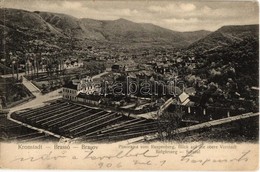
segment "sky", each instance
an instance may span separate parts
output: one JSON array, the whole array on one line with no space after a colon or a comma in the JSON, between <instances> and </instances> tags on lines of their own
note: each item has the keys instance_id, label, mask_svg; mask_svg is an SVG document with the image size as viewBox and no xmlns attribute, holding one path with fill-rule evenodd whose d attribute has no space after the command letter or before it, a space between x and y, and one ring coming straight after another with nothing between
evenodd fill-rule
<instances>
[{"instance_id":1,"label":"sky","mask_svg":"<svg viewBox=\"0 0 260 172\"><path fill-rule=\"evenodd\" d=\"M136 0L132 1L120 0L115 1L109 0L110 1L90 0L87 1L67 0L0 0L0 5L7 8L11 8L22 9L30 11L45 11L49 12L64 13L79 18L88 18L102 20L114 20L122 18L139 23L151 23L166 28L177 31L184 31L207 30L214 31L225 25L234 25L257 24L259 23L259 16L258 1L245 1L231 0L227 1L221 0L216 1L210 0L204 1L200 0L192 1L185 0L177 1L164 1Z\"/></svg>"}]
</instances>

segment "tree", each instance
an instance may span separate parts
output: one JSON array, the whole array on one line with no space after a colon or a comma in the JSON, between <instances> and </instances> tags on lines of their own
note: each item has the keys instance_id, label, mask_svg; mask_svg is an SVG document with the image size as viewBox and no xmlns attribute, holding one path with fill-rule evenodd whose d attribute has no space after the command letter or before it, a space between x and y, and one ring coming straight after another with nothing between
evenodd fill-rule
<instances>
[{"instance_id":1,"label":"tree","mask_svg":"<svg viewBox=\"0 0 260 172\"><path fill-rule=\"evenodd\" d=\"M174 133L175 130L180 127L181 121L184 114L180 106L176 106L174 111L173 112L167 111L163 112L163 113L158 119L158 127L159 131L158 131L161 137L161 139L173 139L176 135L176 133Z\"/></svg>"},{"instance_id":2,"label":"tree","mask_svg":"<svg viewBox=\"0 0 260 172\"><path fill-rule=\"evenodd\" d=\"M20 78L19 82L22 83L23 81L23 76L20 76Z\"/></svg>"},{"instance_id":3,"label":"tree","mask_svg":"<svg viewBox=\"0 0 260 172\"><path fill-rule=\"evenodd\" d=\"M45 92L47 88L46 84L42 84L42 88L43 92Z\"/></svg>"},{"instance_id":4,"label":"tree","mask_svg":"<svg viewBox=\"0 0 260 172\"><path fill-rule=\"evenodd\" d=\"M64 84L67 84L71 81L72 77L68 75L67 75L63 77L63 80Z\"/></svg>"},{"instance_id":5,"label":"tree","mask_svg":"<svg viewBox=\"0 0 260 172\"><path fill-rule=\"evenodd\" d=\"M49 81L50 89L53 89L54 85L54 82L53 81Z\"/></svg>"}]
</instances>

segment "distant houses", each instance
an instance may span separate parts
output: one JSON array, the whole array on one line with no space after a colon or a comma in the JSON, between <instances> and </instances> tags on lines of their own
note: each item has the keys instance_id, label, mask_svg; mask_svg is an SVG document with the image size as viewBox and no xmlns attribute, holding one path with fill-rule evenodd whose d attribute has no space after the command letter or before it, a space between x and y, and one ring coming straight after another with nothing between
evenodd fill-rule
<instances>
[{"instance_id":1,"label":"distant houses","mask_svg":"<svg viewBox=\"0 0 260 172\"><path fill-rule=\"evenodd\" d=\"M114 64L113 66L112 64L111 71L114 72L121 72L125 71L125 66L120 65L118 64Z\"/></svg>"},{"instance_id":2,"label":"distant houses","mask_svg":"<svg viewBox=\"0 0 260 172\"><path fill-rule=\"evenodd\" d=\"M81 59L73 58L67 58L69 59L65 59L63 65L64 63L64 68L66 69L78 67L83 67L84 64L82 60Z\"/></svg>"}]
</instances>

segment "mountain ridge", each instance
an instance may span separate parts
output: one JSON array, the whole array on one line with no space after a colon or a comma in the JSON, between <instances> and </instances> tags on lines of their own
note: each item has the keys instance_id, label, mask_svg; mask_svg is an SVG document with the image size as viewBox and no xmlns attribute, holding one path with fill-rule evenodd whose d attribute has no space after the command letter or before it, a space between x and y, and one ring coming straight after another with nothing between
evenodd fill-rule
<instances>
[{"instance_id":1,"label":"mountain ridge","mask_svg":"<svg viewBox=\"0 0 260 172\"><path fill-rule=\"evenodd\" d=\"M253 38L258 36L258 25L237 25L223 26L214 32L202 30L183 32L175 31L168 29L149 23L138 23L121 18L116 20L98 20L87 18L77 18L66 14L36 11L33 12L19 9L2 8L0 11L0 38L8 37L6 48L27 49L23 46L32 40L37 40L44 41L48 45L55 47L69 47L68 43L72 40L79 40L82 42L72 46L82 49L83 44L85 45L91 42L115 44L118 46L131 47L153 47L158 46L162 47L191 49L194 48L210 49L219 46L224 46L232 43L236 41L240 41L247 37L251 37ZM16 43L18 48L12 46L13 43Z\"/></svg>"},{"instance_id":2,"label":"mountain ridge","mask_svg":"<svg viewBox=\"0 0 260 172\"><path fill-rule=\"evenodd\" d=\"M209 49L213 48L217 46L224 46L238 42L242 41L245 39L258 39L259 31L259 25L257 24L252 24L248 25L229 25L223 26L215 31L207 35L203 38L191 44L188 48L204 48Z\"/></svg>"},{"instance_id":3,"label":"mountain ridge","mask_svg":"<svg viewBox=\"0 0 260 172\"><path fill-rule=\"evenodd\" d=\"M24 10L6 8L0 10L1 15L6 17L5 18L9 24L8 27L21 28L29 30L33 30L41 32L49 32L53 34L63 35L67 37L74 37L80 39L85 39L101 41L122 42L129 43L142 42L149 43L158 42L164 44L168 44L174 46L186 47L190 43L210 33L209 31L203 31L199 34L195 32L189 32L187 37L185 32L181 32L175 31L168 29L149 23L138 23L125 19L121 18L116 20L98 20L86 18L77 18L66 14L36 11L32 12ZM3 24L3 19L4 18L0 19L0 24Z\"/></svg>"}]
</instances>

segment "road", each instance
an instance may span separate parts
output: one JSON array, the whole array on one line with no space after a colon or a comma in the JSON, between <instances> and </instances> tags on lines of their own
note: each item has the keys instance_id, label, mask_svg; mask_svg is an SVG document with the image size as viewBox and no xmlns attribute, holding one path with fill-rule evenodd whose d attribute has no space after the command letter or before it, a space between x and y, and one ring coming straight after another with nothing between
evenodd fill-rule
<instances>
[{"instance_id":1,"label":"road","mask_svg":"<svg viewBox=\"0 0 260 172\"><path fill-rule=\"evenodd\" d=\"M37 96L41 95L41 92L39 88L38 88L33 84L32 83L32 82L28 80L24 77L23 78L23 82L22 83L31 93L37 97Z\"/></svg>"},{"instance_id":2,"label":"road","mask_svg":"<svg viewBox=\"0 0 260 172\"><path fill-rule=\"evenodd\" d=\"M33 107L42 105L45 103L43 102L49 101L55 99L61 98L62 97L60 93L62 89L59 89L51 92L44 95L40 92L40 91L32 82L28 80L24 77L23 76L23 81L22 83L36 98L32 100L29 102L24 103L16 106L12 108L10 108L10 112L13 112L19 110ZM93 76L93 79L97 79L104 75L108 73L109 72L104 72L97 75ZM22 77L24 74L24 73L20 73ZM9 76L9 74L3 76L7 77Z\"/></svg>"},{"instance_id":3,"label":"road","mask_svg":"<svg viewBox=\"0 0 260 172\"><path fill-rule=\"evenodd\" d=\"M110 72L106 72L105 70L105 72L98 74L92 77L92 79L97 79L104 75L108 74Z\"/></svg>"},{"instance_id":4,"label":"road","mask_svg":"<svg viewBox=\"0 0 260 172\"><path fill-rule=\"evenodd\" d=\"M2 78L9 78L13 76L12 74L4 74L6 75L1 75ZM19 73L19 77L22 76L26 75L25 74L25 72L21 72L23 73ZM15 72L14 77L16 77L16 73Z\"/></svg>"},{"instance_id":5,"label":"road","mask_svg":"<svg viewBox=\"0 0 260 172\"><path fill-rule=\"evenodd\" d=\"M36 98L30 101L16 106L9 109L9 113L7 115L7 119L31 129L36 130L40 132L47 133L45 134L51 135L58 138L61 138L61 136L54 133L50 132L49 131L34 127L20 121L11 118L11 115L13 112L28 108L34 108L38 106L43 106L47 101L54 100L62 97L60 93L61 89L56 90L51 92L44 95L40 92L40 90L29 81L25 78L23 78L23 85L30 90L30 91L35 97Z\"/></svg>"},{"instance_id":6,"label":"road","mask_svg":"<svg viewBox=\"0 0 260 172\"><path fill-rule=\"evenodd\" d=\"M56 99L61 98L62 96L59 92L63 91L61 90L63 89L59 89L51 92L44 95L42 94L38 88L31 83L31 81L27 80L24 76L23 78L23 84L36 98L30 101L20 105L16 106L12 108L10 108L10 112L12 112L28 108L32 108L32 107L44 105L44 101L45 102ZM104 72L94 76L95 79L99 78L107 73L108 72Z\"/></svg>"},{"instance_id":7,"label":"road","mask_svg":"<svg viewBox=\"0 0 260 172\"><path fill-rule=\"evenodd\" d=\"M43 95L40 91L36 86L32 84L32 82L23 77L23 81L22 83L35 97L36 98L30 101L16 106L9 109L9 113L7 115L7 119L19 124L38 131L43 132L47 134L52 135L56 137L60 138L62 137L54 133L49 132L49 131L34 127L22 122L11 118L11 114L16 111L23 110L21 109L34 108L40 106L42 106L47 103L46 102L57 99L61 98L62 96L60 92L61 92L62 88L51 92ZM97 79L106 74L108 72L104 72L94 76L93 78ZM9 75L5 75L6 77Z\"/></svg>"},{"instance_id":8,"label":"road","mask_svg":"<svg viewBox=\"0 0 260 172\"><path fill-rule=\"evenodd\" d=\"M6 75L1 75L2 78L8 78L14 76L11 74L4 74ZM19 77L22 76L26 75L25 74L25 72L20 72L19 74L18 72ZM47 71L39 70L38 73L42 73ZM14 73L15 78L17 74L17 73ZM31 70L31 72L32 72L32 71Z\"/></svg>"},{"instance_id":9,"label":"road","mask_svg":"<svg viewBox=\"0 0 260 172\"><path fill-rule=\"evenodd\" d=\"M110 72L106 72L105 70L105 72L98 74L94 76L93 75L93 79L95 79L99 78L104 75ZM4 75L0 75L0 77L5 78L9 78L14 76L11 74L6 74ZM26 75L25 74L25 72L18 73L20 78L21 75L22 76ZM39 73L47 72L45 71L43 71L39 70ZM14 75L16 78L16 73Z\"/></svg>"},{"instance_id":10,"label":"road","mask_svg":"<svg viewBox=\"0 0 260 172\"><path fill-rule=\"evenodd\" d=\"M42 105L47 101L59 98L61 98L61 94L59 92L62 90L60 89L56 90L49 93L43 95L39 89L30 81L23 77L23 81L22 83L35 97L36 98L28 102L18 105L9 109L13 112L19 110L36 106Z\"/></svg>"}]
</instances>

